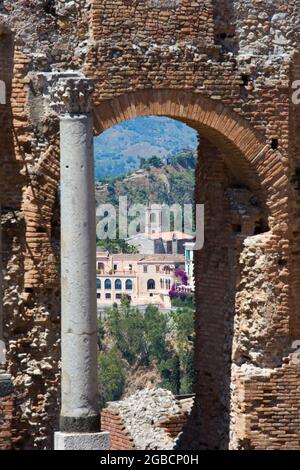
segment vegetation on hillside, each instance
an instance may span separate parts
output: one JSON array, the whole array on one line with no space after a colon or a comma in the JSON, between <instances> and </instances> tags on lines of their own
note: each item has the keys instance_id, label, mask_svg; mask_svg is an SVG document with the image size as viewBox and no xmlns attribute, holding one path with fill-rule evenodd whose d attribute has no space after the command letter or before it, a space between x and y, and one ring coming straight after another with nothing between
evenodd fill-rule
<instances>
[{"instance_id":1,"label":"vegetation on hillside","mask_svg":"<svg viewBox=\"0 0 300 470\"><path fill-rule=\"evenodd\" d=\"M152 156L150 159L141 161L140 170L129 174L124 174L114 178L101 178L96 185L96 199L98 204L104 204L111 203L117 208L120 196L127 196L129 208L133 204L139 203L166 204L170 205L175 204L192 204L194 200L196 153L187 149L166 162L156 156Z\"/></svg>"},{"instance_id":2,"label":"vegetation on hillside","mask_svg":"<svg viewBox=\"0 0 300 470\"><path fill-rule=\"evenodd\" d=\"M106 319L99 324L100 351L99 356L99 370L102 386L100 391L102 407L108 401L120 399L124 392L129 374L133 371L137 372L147 367L151 370L156 369L161 377L158 385L170 390L175 394L192 392L194 374L193 363L193 354L194 308L190 306L183 307L168 315L161 313L157 307L149 305L144 312L132 306L129 300L124 298L120 306L114 305L106 310Z\"/></svg>"},{"instance_id":3,"label":"vegetation on hillside","mask_svg":"<svg viewBox=\"0 0 300 470\"><path fill-rule=\"evenodd\" d=\"M149 160L142 159L139 171L126 175L116 177L111 179L105 178L101 179L96 185L96 196L97 204L112 204L118 210L119 196L127 196L128 205L129 209L133 204L165 204L171 206L174 204L178 204L182 206L185 204L193 204L194 198L196 155L194 151L183 151L169 160L167 164L157 156L152 156ZM118 240L101 240L96 244L104 249L114 253L131 253L136 252L124 242L126 241L117 239ZM116 221L118 223L118 213Z\"/></svg>"}]
</instances>

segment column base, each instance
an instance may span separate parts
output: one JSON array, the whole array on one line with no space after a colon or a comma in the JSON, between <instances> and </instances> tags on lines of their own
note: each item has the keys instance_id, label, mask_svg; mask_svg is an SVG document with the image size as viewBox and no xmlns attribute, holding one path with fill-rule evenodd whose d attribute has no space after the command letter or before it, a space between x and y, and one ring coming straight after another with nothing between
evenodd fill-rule
<instances>
[{"instance_id":1,"label":"column base","mask_svg":"<svg viewBox=\"0 0 300 470\"><path fill-rule=\"evenodd\" d=\"M73 417L75 416L67 416L61 415L60 418L59 428L61 432L70 433L96 433L100 431L100 414L98 413L93 415Z\"/></svg>"},{"instance_id":2,"label":"column base","mask_svg":"<svg viewBox=\"0 0 300 470\"><path fill-rule=\"evenodd\" d=\"M110 450L111 443L110 438L110 433L106 432L90 433L77 433L55 432L55 439L54 450L92 450L97 451Z\"/></svg>"}]
</instances>

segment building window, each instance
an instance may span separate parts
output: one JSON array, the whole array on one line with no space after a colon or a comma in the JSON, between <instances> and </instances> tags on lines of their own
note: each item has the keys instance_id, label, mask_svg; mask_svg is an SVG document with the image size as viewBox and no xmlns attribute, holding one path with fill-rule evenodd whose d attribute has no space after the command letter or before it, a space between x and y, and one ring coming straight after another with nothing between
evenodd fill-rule
<instances>
[{"instance_id":1,"label":"building window","mask_svg":"<svg viewBox=\"0 0 300 470\"><path fill-rule=\"evenodd\" d=\"M104 272L104 263L100 262L97 263L97 268L99 272Z\"/></svg>"},{"instance_id":2,"label":"building window","mask_svg":"<svg viewBox=\"0 0 300 470\"><path fill-rule=\"evenodd\" d=\"M164 280L162 279L160 279L160 286L162 290L164 287Z\"/></svg>"},{"instance_id":3,"label":"building window","mask_svg":"<svg viewBox=\"0 0 300 470\"><path fill-rule=\"evenodd\" d=\"M143 267L143 272L146 273L148 272L148 267L149 266L145 265Z\"/></svg>"},{"instance_id":4,"label":"building window","mask_svg":"<svg viewBox=\"0 0 300 470\"><path fill-rule=\"evenodd\" d=\"M115 290L121 290L122 288L122 283L120 279L117 279L115 282Z\"/></svg>"},{"instance_id":5,"label":"building window","mask_svg":"<svg viewBox=\"0 0 300 470\"><path fill-rule=\"evenodd\" d=\"M97 278L97 290L100 290L101 288L101 280Z\"/></svg>"},{"instance_id":6,"label":"building window","mask_svg":"<svg viewBox=\"0 0 300 470\"><path fill-rule=\"evenodd\" d=\"M133 284L131 280L126 280L126 290L132 290L133 288Z\"/></svg>"},{"instance_id":7,"label":"building window","mask_svg":"<svg viewBox=\"0 0 300 470\"><path fill-rule=\"evenodd\" d=\"M117 300L121 300L122 298L122 294L118 293L117 295L116 293L116 298Z\"/></svg>"},{"instance_id":8,"label":"building window","mask_svg":"<svg viewBox=\"0 0 300 470\"><path fill-rule=\"evenodd\" d=\"M133 266L131 263L129 266L129 271L132 271L133 270Z\"/></svg>"},{"instance_id":9,"label":"building window","mask_svg":"<svg viewBox=\"0 0 300 470\"><path fill-rule=\"evenodd\" d=\"M118 265L116 264L115 263L113 267L114 271L117 271L118 269Z\"/></svg>"},{"instance_id":10,"label":"building window","mask_svg":"<svg viewBox=\"0 0 300 470\"><path fill-rule=\"evenodd\" d=\"M171 286L171 280L170 279L166 279L165 283L166 281L166 288L170 290Z\"/></svg>"},{"instance_id":11,"label":"building window","mask_svg":"<svg viewBox=\"0 0 300 470\"><path fill-rule=\"evenodd\" d=\"M99 293L97 293L97 299L101 299L101 294Z\"/></svg>"},{"instance_id":12,"label":"building window","mask_svg":"<svg viewBox=\"0 0 300 470\"><path fill-rule=\"evenodd\" d=\"M156 214L155 213L151 213L150 216L150 222L152 223L156 223Z\"/></svg>"},{"instance_id":13,"label":"building window","mask_svg":"<svg viewBox=\"0 0 300 470\"><path fill-rule=\"evenodd\" d=\"M105 281L105 290L111 290L111 280L107 279Z\"/></svg>"},{"instance_id":14,"label":"building window","mask_svg":"<svg viewBox=\"0 0 300 470\"><path fill-rule=\"evenodd\" d=\"M147 285L147 289L150 290L155 290L155 281L153 279L149 279L151 280L148 280Z\"/></svg>"},{"instance_id":15,"label":"building window","mask_svg":"<svg viewBox=\"0 0 300 470\"><path fill-rule=\"evenodd\" d=\"M106 293L105 296L106 299L111 299L111 294L110 293Z\"/></svg>"}]
</instances>

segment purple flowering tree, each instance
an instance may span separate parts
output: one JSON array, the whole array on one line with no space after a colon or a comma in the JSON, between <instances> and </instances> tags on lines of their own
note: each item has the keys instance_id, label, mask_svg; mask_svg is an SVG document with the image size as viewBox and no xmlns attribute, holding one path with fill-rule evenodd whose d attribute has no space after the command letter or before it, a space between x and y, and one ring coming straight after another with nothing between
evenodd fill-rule
<instances>
[{"instance_id":1,"label":"purple flowering tree","mask_svg":"<svg viewBox=\"0 0 300 470\"><path fill-rule=\"evenodd\" d=\"M179 297L182 299L180 300L185 300L187 296L186 292L181 290L178 287L175 282L175 284L173 284L171 289L169 292L169 298L170 296L171 300ZM181 283L184 287L188 285L188 278L187 274L184 270L180 269L177 269L175 273L176 278L180 278L181 279Z\"/></svg>"}]
</instances>

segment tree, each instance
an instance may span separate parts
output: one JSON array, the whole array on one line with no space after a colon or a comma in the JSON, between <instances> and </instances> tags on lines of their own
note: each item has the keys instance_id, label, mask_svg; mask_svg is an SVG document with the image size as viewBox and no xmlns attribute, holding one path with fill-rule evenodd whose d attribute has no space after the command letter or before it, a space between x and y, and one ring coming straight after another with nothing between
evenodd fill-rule
<instances>
[{"instance_id":1,"label":"tree","mask_svg":"<svg viewBox=\"0 0 300 470\"><path fill-rule=\"evenodd\" d=\"M193 392L194 380L195 380L194 359L194 354L193 349L190 350L185 352L183 356L182 361L183 362L182 367L183 371L181 383L181 393L185 394L189 394Z\"/></svg>"},{"instance_id":2,"label":"tree","mask_svg":"<svg viewBox=\"0 0 300 470\"><path fill-rule=\"evenodd\" d=\"M194 333L194 309L189 308L185 306L184 308L180 308L172 312L171 317L173 321L173 326L174 324L178 344L179 348L185 348L189 346L190 340Z\"/></svg>"},{"instance_id":3,"label":"tree","mask_svg":"<svg viewBox=\"0 0 300 470\"><path fill-rule=\"evenodd\" d=\"M147 351L145 339L145 331L143 314L136 308L132 307L128 298L124 297L119 308L116 304L114 306L106 311L107 315L107 322L109 331L113 338L117 347L127 361L132 365L136 363L143 364L147 364Z\"/></svg>"},{"instance_id":4,"label":"tree","mask_svg":"<svg viewBox=\"0 0 300 470\"><path fill-rule=\"evenodd\" d=\"M173 394L178 395L181 389L181 380L180 359L177 353L171 358L161 362L160 367L161 376L162 378L161 387L165 388L171 391Z\"/></svg>"},{"instance_id":5,"label":"tree","mask_svg":"<svg viewBox=\"0 0 300 470\"><path fill-rule=\"evenodd\" d=\"M167 348L166 342L167 326L167 319L165 315L159 311L157 307L149 305L145 311L145 331L147 346L149 353L149 359L151 362L154 358L159 362L166 358Z\"/></svg>"},{"instance_id":6,"label":"tree","mask_svg":"<svg viewBox=\"0 0 300 470\"><path fill-rule=\"evenodd\" d=\"M156 168L160 168L164 166L164 164L163 160L158 157L153 155L153 156L149 158L148 163L150 166L154 166Z\"/></svg>"},{"instance_id":7,"label":"tree","mask_svg":"<svg viewBox=\"0 0 300 470\"><path fill-rule=\"evenodd\" d=\"M154 155L148 159L142 158L140 160L140 168L142 169L149 170L151 167L160 168L164 166L164 161L160 158Z\"/></svg>"},{"instance_id":8,"label":"tree","mask_svg":"<svg viewBox=\"0 0 300 470\"><path fill-rule=\"evenodd\" d=\"M192 393L194 378L193 349L193 342L192 340L194 332L194 309L188 308L182 308L172 313L173 324L175 329L177 346L180 363L181 373L181 393Z\"/></svg>"},{"instance_id":9,"label":"tree","mask_svg":"<svg viewBox=\"0 0 300 470\"><path fill-rule=\"evenodd\" d=\"M126 379L126 369L121 355L117 349L113 348L112 350L99 353L98 363L100 388L100 399L101 407L104 407L108 401L112 401L119 400L123 393L125 387Z\"/></svg>"}]
</instances>

